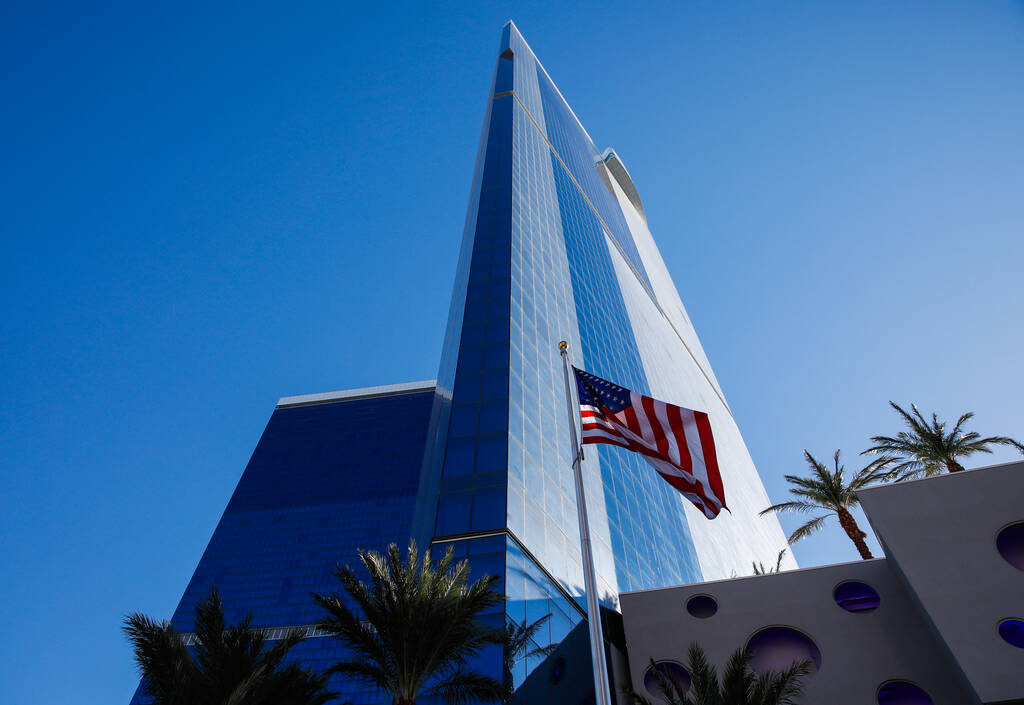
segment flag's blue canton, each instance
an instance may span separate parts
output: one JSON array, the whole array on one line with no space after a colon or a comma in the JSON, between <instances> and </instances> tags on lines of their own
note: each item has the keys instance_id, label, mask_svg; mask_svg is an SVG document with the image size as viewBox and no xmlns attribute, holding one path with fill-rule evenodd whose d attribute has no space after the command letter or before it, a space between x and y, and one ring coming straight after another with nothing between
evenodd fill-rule
<instances>
[{"instance_id":1,"label":"flag's blue canton","mask_svg":"<svg viewBox=\"0 0 1024 705\"><path fill-rule=\"evenodd\" d=\"M577 383L579 400L580 404L598 407L605 407L614 413L618 413L631 404L630 390L624 388L574 367Z\"/></svg>"}]
</instances>

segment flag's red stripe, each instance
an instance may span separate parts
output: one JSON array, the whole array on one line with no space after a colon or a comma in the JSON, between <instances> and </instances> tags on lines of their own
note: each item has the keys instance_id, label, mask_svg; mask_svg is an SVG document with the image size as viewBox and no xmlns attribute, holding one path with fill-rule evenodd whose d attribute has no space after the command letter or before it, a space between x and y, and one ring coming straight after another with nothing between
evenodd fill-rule
<instances>
[{"instance_id":1,"label":"flag's red stripe","mask_svg":"<svg viewBox=\"0 0 1024 705\"><path fill-rule=\"evenodd\" d=\"M688 447L680 409L678 406L667 404L668 416L669 422L675 439L679 449L680 467L685 471L692 474L692 459Z\"/></svg>"},{"instance_id":2,"label":"flag's red stripe","mask_svg":"<svg viewBox=\"0 0 1024 705\"><path fill-rule=\"evenodd\" d=\"M651 397L643 396L641 398L647 421L654 435L654 440L660 455L665 459L669 458L668 449L668 440L664 429L656 412L655 406L656 402Z\"/></svg>"},{"instance_id":3,"label":"flag's red stripe","mask_svg":"<svg viewBox=\"0 0 1024 705\"><path fill-rule=\"evenodd\" d=\"M620 412L625 418L625 426L631 431L637 435L642 437L643 436L634 406L632 404Z\"/></svg>"},{"instance_id":4,"label":"flag's red stripe","mask_svg":"<svg viewBox=\"0 0 1024 705\"><path fill-rule=\"evenodd\" d=\"M679 491L709 518L714 518L725 505L723 488L710 425L707 414L693 411L698 435L687 440L681 408L637 393L631 393L631 403L617 414L601 404L599 398L594 405L581 405L582 443L587 444L606 444L622 447L644 455L663 479ZM690 445L700 443L708 479L695 477ZM659 417L660 405L664 406L664 420Z\"/></svg>"},{"instance_id":5,"label":"flag's red stripe","mask_svg":"<svg viewBox=\"0 0 1024 705\"><path fill-rule=\"evenodd\" d=\"M584 436L582 443L585 444L607 444L614 445L625 448L629 448L628 444L609 438L602 436Z\"/></svg>"},{"instance_id":6,"label":"flag's red stripe","mask_svg":"<svg viewBox=\"0 0 1024 705\"><path fill-rule=\"evenodd\" d=\"M589 433L605 433L621 439L621 434L613 428L596 424L589 424L583 426L584 437ZM629 441L623 440L624 443Z\"/></svg>"},{"instance_id":7,"label":"flag's red stripe","mask_svg":"<svg viewBox=\"0 0 1024 705\"><path fill-rule=\"evenodd\" d=\"M702 510L704 514L710 518L714 518L721 511L706 496L698 484L688 482L681 477L669 475L659 472L659 475L667 482L681 492L687 495Z\"/></svg>"},{"instance_id":8,"label":"flag's red stripe","mask_svg":"<svg viewBox=\"0 0 1024 705\"><path fill-rule=\"evenodd\" d=\"M725 505L724 489L718 465L712 432L707 414L703 412L693 411L696 422L700 439L701 447L704 457L710 488L724 507Z\"/></svg>"}]
</instances>

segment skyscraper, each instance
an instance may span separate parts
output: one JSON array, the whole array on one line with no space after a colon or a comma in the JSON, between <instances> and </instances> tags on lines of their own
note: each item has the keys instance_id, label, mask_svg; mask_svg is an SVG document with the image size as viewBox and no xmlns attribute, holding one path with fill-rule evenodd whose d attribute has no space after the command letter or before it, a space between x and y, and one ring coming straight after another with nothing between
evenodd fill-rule
<instances>
[{"instance_id":1,"label":"skyscraper","mask_svg":"<svg viewBox=\"0 0 1024 705\"><path fill-rule=\"evenodd\" d=\"M649 230L643 205L630 175L614 149L599 150L515 26L510 22L503 29L476 167L437 386L434 420L418 506L424 520L434 519L434 543L474 545L474 536L503 534L507 542L505 581L508 618L521 623L558 610L568 596L579 597L583 583L562 372L556 345L566 339L576 365L635 391L709 413L730 510L711 522L657 476L639 456L615 447L589 447L583 465L601 602L614 609L618 592L699 581L748 572L752 561L775 555L787 543L776 520L756 515L770 504L728 405ZM551 642L564 635L552 626ZM429 499L437 491L437 513Z\"/></svg>"},{"instance_id":2,"label":"skyscraper","mask_svg":"<svg viewBox=\"0 0 1024 705\"><path fill-rule=\"evenodd\" d=\"M318 618L307 593L331 591L330 572L336 562L353 562L355 547L376 548L410 537L470 558L475 573L500 574L507 599L503 613L488 619L523 624L550 615L536 645L560 644L583 618L583 584L567 415L558 341L567 340L576 365L631 389L709 414L730 511L709 522L637 456L617 447L589 447L583 464L600 600L613 613L619 592L746 574L752 561L774 556L786 542L776 519L757 515L769 502L725 398L649 231L643 205L623 162L613 150L599 150L514 25L503 28L475 170L438 378L435 383L286 399L276 409L175 615L175 624L187 631L191 606L215 584L229 607L254 613L256 623L266 627L310 625ZM301 647L316 659L329 661L337 649L314 637ZM520 658L511 675L522 685L542 656ZM480 666L499 676L503 669L500 652L483 655ZM377 702L372 695L343 686L351 702ZM380 458L398 481L380 481ZM386 440L397 435L404 441L395 448Z\"/></svg>"}]
</instances>

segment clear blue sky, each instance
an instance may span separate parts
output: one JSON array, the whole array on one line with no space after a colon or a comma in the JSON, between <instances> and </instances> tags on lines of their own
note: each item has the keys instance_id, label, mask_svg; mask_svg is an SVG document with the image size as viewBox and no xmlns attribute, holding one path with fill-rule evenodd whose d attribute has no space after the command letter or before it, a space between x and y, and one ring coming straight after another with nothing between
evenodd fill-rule
<instances>
[{"instance_id":1,"label":"clear blue sky","mask_svg":"<svg viewBox=\"0 0 1024 705\"><path fill-rule=\"evenodd\" d=\"M391 6L385 3L192 5L5 3L0 12L0 177L2 312L0 395L3 511L0 520L0 699L5 703L127 703L137 677L118 623L130 609L169 617L279 396L434 377L476 149L501 24L513 17L599 145L614 145L635 178L657 240L773 498L784 497L783 473L802 471L801 449L827 457L840 446L853 466L870 435L899 429L885 401L916 402L947 417L973 409L980 432L1024 436L1022 301L1024 297L1024 3L920 2L603 3L600 10L545 2ZM795 549L802 566L853 559L857 554L836 525Z\"/></svg>"}]
</instances>

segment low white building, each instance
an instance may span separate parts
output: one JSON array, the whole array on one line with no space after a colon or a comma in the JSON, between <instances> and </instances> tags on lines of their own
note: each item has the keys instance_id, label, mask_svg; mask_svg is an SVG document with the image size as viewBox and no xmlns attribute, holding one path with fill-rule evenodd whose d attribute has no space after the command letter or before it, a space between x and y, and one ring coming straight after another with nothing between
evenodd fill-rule
<instances>
[{"instance_id":1,"label":"low white building","mask_svg":"<svg viewBox=\"0 0 1024 705\"><path fill-rule=\"evenodd\" d=\"M807 678L805 704L943 705L1024 703L1024 461L919 480L873 487L859 493L863 507L885 553L884 558L683 586L621 594L621 607L633 689L659 703L658 681L650 666L652 658L665 673L686 684L686 653L690 642L698 642L719 669L737 647L748 645L756 669L779 668L805 657L815 663L815 672Z\"/></svg>"}]
</instances>

